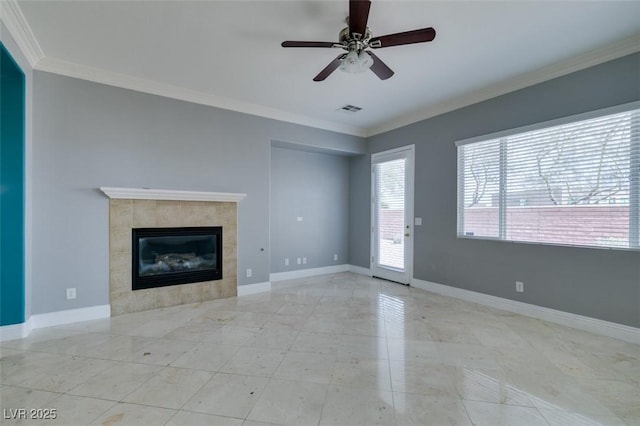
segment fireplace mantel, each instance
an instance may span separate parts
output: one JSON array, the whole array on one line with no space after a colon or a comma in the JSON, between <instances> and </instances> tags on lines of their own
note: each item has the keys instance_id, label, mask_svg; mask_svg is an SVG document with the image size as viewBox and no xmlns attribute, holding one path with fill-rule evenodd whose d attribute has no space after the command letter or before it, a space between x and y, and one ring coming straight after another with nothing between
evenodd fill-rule
<instances>
[{"instance_id":1,"label":"fireplace mantel","mask_svg":"<svg viewBox=\"0 0 640 426\"><path fill-rule=\"evenodd\" d=\"M198 303L237 295L237 233L238 201L246 195L239 194L130 188L118 188L104 187L99 189L109 198L109 291L112 316L183 304ZM222 247L222 279L206 278L209 280L149 288L137 288L133 291L133 252L134 230L152 228L167 229L169 228L218 227L224 228L224 237Z\"/></svg>"},{"instance_id":2,"label":"fireplace mantel","mask_svg":"<svg viewBox=\"0 0 640 426\"><path fill-rule=\"evenodd\" d=\"M101 187L99 188L105 195L111 199L128 199L151 200L191 201L237 202L246 197L247 194L239 193L208 192L173 190L142 188Z\"/></svg>"}]
</instances>

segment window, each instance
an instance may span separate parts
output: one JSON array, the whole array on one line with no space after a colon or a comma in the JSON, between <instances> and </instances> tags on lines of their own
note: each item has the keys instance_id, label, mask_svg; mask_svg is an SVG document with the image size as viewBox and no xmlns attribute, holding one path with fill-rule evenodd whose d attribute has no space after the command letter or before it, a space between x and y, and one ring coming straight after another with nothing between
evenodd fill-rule
<instances>
[{"instance_id":1,"label":"window","mask_svg":"<svg viewBox=\"0 0 640 426\"><path fill-rule=\"evenodd\" d=\"M640 249L640 101L626 105L482 137L457 142L458 158L458 237L477 238L548 244L629 249Z\"/></svg>"}]
</instances>

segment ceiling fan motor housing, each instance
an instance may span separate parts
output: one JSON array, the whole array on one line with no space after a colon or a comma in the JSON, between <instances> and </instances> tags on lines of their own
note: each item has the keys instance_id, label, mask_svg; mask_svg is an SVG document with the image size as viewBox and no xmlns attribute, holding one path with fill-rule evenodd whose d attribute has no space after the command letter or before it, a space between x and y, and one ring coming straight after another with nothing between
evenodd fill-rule
<instances>
[{"instance_id":1,"label":"ceiling fan motor housing","mask_svg":"<svg viewBox=\"0 0 640 426\"><path fill-rule=\"evenodd\" d=\"M350 51L356 51L359 53L364 50L370 47L369 42L372 36L371 30L367 26L364 36L360 34L356 33L350 34L349 27L345 27L339 34L339 39L343 49Z\"/></svg>"}]
</instances>

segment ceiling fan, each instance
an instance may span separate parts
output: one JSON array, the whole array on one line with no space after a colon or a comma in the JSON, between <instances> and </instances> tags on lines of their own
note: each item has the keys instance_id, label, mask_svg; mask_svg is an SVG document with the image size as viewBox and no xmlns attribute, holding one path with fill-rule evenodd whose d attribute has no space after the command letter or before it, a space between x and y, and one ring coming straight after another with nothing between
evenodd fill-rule
<instances>
[{"instance_id":1,"label":"ceiling fan","mask_svg":"<svg viewBox=\"0 0 640 426\"><path fill-rule=\"evenodd\" d=\"M347 52L340 55L314 77L313 81L323 81L334 71L338 68L346 72L362 72L369 69L382 80L390 78L394 73L381 59L369 50L387 47L433 41L436 34L435 29L431 27L376 37L372 37L372 33L367 26L368 17L371 4L371 0L349 0L349 16L347 20L348 26L339 33L339 42L293 41L282 41L282 47L340 48Z\"/></svg>"}]
</instances>

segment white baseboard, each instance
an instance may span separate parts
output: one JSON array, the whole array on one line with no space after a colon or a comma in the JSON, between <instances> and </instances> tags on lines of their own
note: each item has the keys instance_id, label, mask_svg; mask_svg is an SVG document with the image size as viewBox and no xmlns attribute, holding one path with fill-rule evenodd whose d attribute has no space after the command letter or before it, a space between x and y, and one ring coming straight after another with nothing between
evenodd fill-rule
<instances>
[{"instance_id":1,"label":"white baseboard","mask_svg":"<svg viewBox=\"0 0 640 426\"><path fill-rule=\"evenodd\" d=\"M24 323L0 327L0 342L27 337L33 329L48 327L67 324L75 322L85 321L110 317L110 305L101 305L96 306L33 315Z\"/></svg>"},{"instance_id":2,"label":"white baseboard","mask_svg":"<svg viewBox=\"0 0 640 426\"><path fill-rule=\"evenodd\" d=\"M263 282L261 283L257 283L245 285L239 285L237 290L237 294L239 297L242 296L250 295L265 292L271 291L271 282Z\"/></svg>"},{"instance_id":3,"label":"white baseboard","mask_svg":"<svg viewBox=\"0 0 640 426\"><path fill-rule=\"evenodd\" d=\"M346 272L346 271L363 275L371 276L370 270L368 269L352 265L337 265L328 267L314 268L294 271L270 274L271 281L279 281L320 275L333 273ZM271 282L265 282L259 283L238 286L238 296L242 296L254 294L271 291Z\"/></svg>"},{"instance_id":4,"label":"white baseboard","mask_svg":"<svg viewBox=\"0 0 640 426\"><path fill-rule=\"evenodd\" d=\"M27 337L32 330L32 324L30 319L23 323L3 326L0 326L0 342L1 342L19 339Z\"/></svg>"},{"instance_id":5,"label":"white baseboard","mask_svg":"<svg viewBox=\"0 0 640 426\"><path fill-rule=\"evenodd\" d=\"M566 312L485 294L413 278L411 286L435 293L460 299L503 310L527 316L614 338L637 344L640 344L640 328L633 327Z\"/></svg>"},{"instance_id":6,"label":"white baseboard","mask_svg":"<svg viewBox=\"0 0 640 426\"><path fill-rule=\"evenodd\" d=\"M368 268L361 267L353 265L348 265L348 271L354 273L371 277L372 275L371 270Z\"/></svg>"},{"instance_id":7,"label":"white baseboard","mask_svg":"<svg viewBox=\"0 0 640 426\"><path fill-rule=\"evenodd\" d=\"M42 314L32 315L30 319L34 329L39 328L61 325L76 322L85 321L110 317L110 305L99 305L90 307L59 311Z\"/></svg>"},{"instance_id":8,"label":"white baseboard","mask_svg":"<svg viewBox=\"0 0 640 426\"><path fill-rule=\"evenodd\" d=\"M339 265L316 268L312 268L299 270L275 273L270 273L270 281L272 282L286 280L309 277L313 276L336 273L345 272L349 270L350 265L345 264Z\"/></svg>"}]
</instances>

